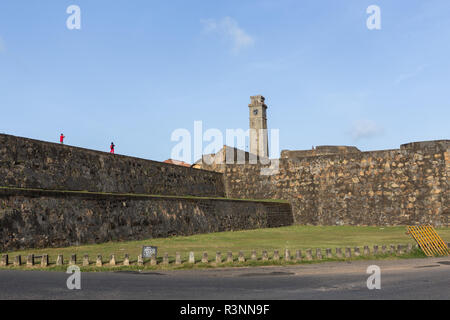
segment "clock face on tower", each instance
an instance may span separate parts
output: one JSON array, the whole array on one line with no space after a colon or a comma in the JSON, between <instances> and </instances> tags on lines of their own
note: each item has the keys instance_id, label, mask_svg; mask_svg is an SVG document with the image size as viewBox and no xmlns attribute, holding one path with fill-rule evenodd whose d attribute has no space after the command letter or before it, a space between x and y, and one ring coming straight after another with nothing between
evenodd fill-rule
<instances>
[{"instance_id":1,"label":"clock face on tower","mask_svg":"<svg viewBox=\"0 0 450 320\"><path fill-rule=\"evenodd\" d=\"M256 115L258 114L258 110L256 108L254 111L253 109L253 114Z\"/></svg>"}]
</instances>

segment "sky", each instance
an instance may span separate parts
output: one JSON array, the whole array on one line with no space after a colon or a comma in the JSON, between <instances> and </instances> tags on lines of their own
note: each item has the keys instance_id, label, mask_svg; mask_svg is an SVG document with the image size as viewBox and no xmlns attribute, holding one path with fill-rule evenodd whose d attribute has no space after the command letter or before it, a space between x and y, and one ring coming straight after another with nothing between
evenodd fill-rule
<instances>
[{"instance_id":1,"label":"sky","mask_svg":"<svg viewBox=\"0 0 450 320\"><path fill-rule=\"evenodd\" d=\"M0 1L0 132L58 143L60 133L64 133L67 144L109 152L109 143L114 142L117 153L160 161L170 158L177 141L171 141L171 134L182 127L193 133L195 121L202 121L203 129L248 129L248 107L250 96L260 94L266 97L269 129L279 129L279 149L301 150L320 145L353 145L364 151L399 148L400 144L416 141L450 139L450 1L446 0L370 0L216 0L118 1L58 0L36 1ZM381 30L369 30L366 22L371 15L365 11L371 4L380 7ZM68 29L67 21L71 14L65 11L71 4L80 7L80 29Z\"/></svg>"}]
</instances>

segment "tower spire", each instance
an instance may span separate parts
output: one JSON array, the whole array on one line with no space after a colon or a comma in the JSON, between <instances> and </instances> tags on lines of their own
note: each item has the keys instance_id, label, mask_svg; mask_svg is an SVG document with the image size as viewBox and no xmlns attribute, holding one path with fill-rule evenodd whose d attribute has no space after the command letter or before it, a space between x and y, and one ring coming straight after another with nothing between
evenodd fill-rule
<instances>
[{"instance_id":1,"label":"tower spire","mask_svg":"<svg viewBox=\"0 0 450 320\"><path fill-rule=\"evenodd\" d=\"M259 157L266 158L268 157L268 143L267 120L267 106L265 103L265 99L262 95L250 96L251 101L249 105L249 110L250 114L249 118L250 126L250 153L255 154Z\"/></svg>"}]
</instances>

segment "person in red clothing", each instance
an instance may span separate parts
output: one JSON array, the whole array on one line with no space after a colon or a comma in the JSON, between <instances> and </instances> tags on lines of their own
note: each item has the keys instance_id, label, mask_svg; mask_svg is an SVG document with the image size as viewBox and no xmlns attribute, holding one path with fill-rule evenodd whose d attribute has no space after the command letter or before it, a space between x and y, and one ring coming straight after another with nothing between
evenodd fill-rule
<instances>
[{"instance_id":1,"label":"person in red clothing","mask_svg":"<svg viewBox=\"0 0 450 320\"><path fill-rule=\"evenodd\" d=\"M60 138L60 143L63 144L64 142L65 135L64 137L63 133L61 133Z\"/></svg>"},{"instance_id":2,"label":"person in red clothing","mask_svg":"<svg viewBox=\"0 0 450 320\"><path fill-rule=\"evenodd\" d=\"M112 142L110 146L110 153L114 154L114 148L115 146L113 142Z\"/></svg>"}]
</instances>

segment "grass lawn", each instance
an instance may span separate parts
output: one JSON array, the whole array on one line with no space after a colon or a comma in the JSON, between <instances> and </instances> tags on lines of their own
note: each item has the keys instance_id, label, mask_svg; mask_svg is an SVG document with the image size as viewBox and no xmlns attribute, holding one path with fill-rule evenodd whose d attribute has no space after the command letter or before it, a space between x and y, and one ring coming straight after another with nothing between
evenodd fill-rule
<instances>
[{"instance_id":1,"label":"grass lawn","mask_svg":"<svg viewBox=\"0 0 450 320\"><path fill-rule=\"evenodd\" d=\"M139 241L111 242L102 244L75 246L63 248L57 248L35 249L12 252L8 252L12 264L13 257L20 254L24 259L26 255L32 253L36 255L49 254L50 263L54 263L58 254L63 254L66 264L71 254L77 254L77 260L81 262L83 255L88 254L91 262L95 260L98 254L102 254L104 262L108 260L111 254L115 254L116 260L120 263L123 259L125 253L129 254L131 262L135 262L142 249L142 245L152 245L158 247L158 257L162 257L165 252L169 253L170 261L174 261L175 253L180 252L182 256L182 261L186 261L190 251L195 252L196 260L200 260L203 252L207 251L210 261L214 260L216 252L220 251L225 258L227 251L232 251L235 257L239 251L244 251L246 258L250 258L251 251L255 249L260 258L262 250L267 250L271 257L274 250L279 250L281 257L285 248L292 250L290 254L295 255L295 250L299 249L304 250L310 248L322 248L323 252L326 248L347 247L363 246L368 244L372 249L374 244L382 245L415 243L411 236L406 234L406 227L367 227L345 226L290 226L288 227L205 234L191 236L151 239ZM450 242L450 228L436 228L437 231L446 242Z\"/></svg>"}]
</instances>

